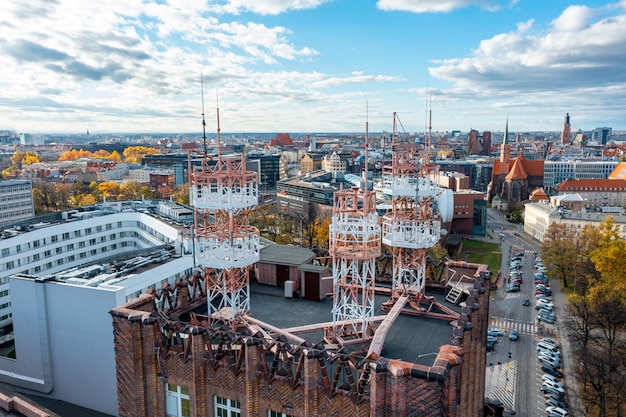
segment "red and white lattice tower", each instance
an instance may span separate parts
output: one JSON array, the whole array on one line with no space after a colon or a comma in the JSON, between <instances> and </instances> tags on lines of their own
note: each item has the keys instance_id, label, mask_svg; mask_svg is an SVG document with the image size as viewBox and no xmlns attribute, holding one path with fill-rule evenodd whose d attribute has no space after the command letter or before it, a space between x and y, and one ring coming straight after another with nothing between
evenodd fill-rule
<instances>
[{"instance_id":1,"label":"red and white lattice tower","mask_svg":"<svg viewBox=\"0 0 626 417\"><path fill-rule=\"evenodd\" d=\"M439 197L445 194L444 204L449 205L449 193L442 193L438 185L438 170L436 165L430 163L428 144L419 148L417 143L400 143L396 139L396 116L394 112L394 131L392 153L392 164L383 167L383 192L392 197L391 210L382 219L382 242L391 248L393 255L393 291L391 299L384 307L388 309L399 296L408 295L412 301L420 302L423 297L426 283L426 261L428 250L440 240L442 219L439 209Z\"/></svg>"},{"instance_id":2,"label":"red and white lattice tower","mask_svg":"<svg viewBox=\"0 0 626 417\"><path fill-rule=\"evenodd\" d=\"M214 165L210 165L211 158L205 153L200 167L194 167L190 174L190 204L194 207L195 217L195 259L202 272L206 290L209 315L231 322L231 327L235 327L240 316L249 312L250 304L249 271L259 259L260 235L258 229L249 225L247 212L258 204L258 184L256 172L246 170L245 155L222 156L219 132L219 109L218 112L218 154Z\"/></svg>"},{"instance_id":3,"label":"red and white lattice tower","mask_svg":"<svg viewBox=\"0 0 626 417\"><path fill-rule=\"evenodd\" d=\"M334 194L332 221L330 228L329 249L332 260L333 280L333 327L325 329L325 338L330 343L335 343L341 346L363 342L371 338L374 332L373 323L375 308L375 282L376 260L381 253L380 227L375 207L375 193L368 189L367 171L368 157L368 140L366 130L364 186L360 188L341 189Z\"/></svg>"}]
</instances>

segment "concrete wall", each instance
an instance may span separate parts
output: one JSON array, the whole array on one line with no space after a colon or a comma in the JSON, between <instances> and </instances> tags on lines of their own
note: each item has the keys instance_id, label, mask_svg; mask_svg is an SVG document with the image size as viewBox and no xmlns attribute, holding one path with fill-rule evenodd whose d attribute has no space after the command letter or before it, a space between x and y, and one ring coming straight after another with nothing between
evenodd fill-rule
<instances>
[{"instance_id":1,"label":"concrete wall","mask_svg":"<svg viewBox=\"0 0 626 417\"><path fill-rule=\"evenodd\" d=\"M0 380L34 391L39 395L57 399L113 415L117 415L117 401L112 328L109 312L112 308L125 302L124 290L112 291L25 278L12 278L10 283L13 300L16 360L2 358Z\"/></svg>"}]
</instances>

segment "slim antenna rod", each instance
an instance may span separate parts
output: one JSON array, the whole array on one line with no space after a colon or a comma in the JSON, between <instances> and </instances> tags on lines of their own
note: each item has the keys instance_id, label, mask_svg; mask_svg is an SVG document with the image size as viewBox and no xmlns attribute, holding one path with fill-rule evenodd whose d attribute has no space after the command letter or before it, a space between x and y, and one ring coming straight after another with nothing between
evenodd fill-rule
<instances>
[{"instance_id":1,"label":"slim antenna rod","mask_svg":"<svg viewBox=\"0 0 626 417\"><path fill-rule=\"evenodd\" d=\"M219 99L218 92L216 89L216 101L217 121L217 135L218 155L218 159L221 155L221 137L220 133L221 129L220 127L219 106Z\"/></svg>"},{"instance_id":2,"label":"slim antenna rod","mask_svg":"<svg viewBox=\"0 0 626 417\"><path fill-rule=\"evenodd\" d=\"M364 183L364 194L363 209L365 213L369 213L369 198L368 193L369 189L368 180L368 148L369 142L368 137L369 121L368 123L369 112L368 101L366 101L366 115L365 138L365 165L364 176L365 174Z\"/></svg>"},{"instance_id":3,"label":"slim antenna rod","mask_svg":"<svg viewBox=\"0 0 626 417\"><path fill-rule=\"evenodd\" d=\"M425 154L426 160L426 164L430 164L430 154L431 144L432 124L432 109L429 109L429 124L428 129L429 129L427 145L426 156Z\"/></svg>"},{"instance_id":4,"label":"slim antenna rod","mask_svg":"<svg viewBox=\"0 0 626 417\"><path fill-rule=\"evenodd\" d=\"M201 72L201 84L202 104L202 116L203 136L203 140L204 154L207 155L207 144L206 139L207 141L206 132L206 124L205 117L204 104L203 83L203 76Z\"/></svg>"}]
</instances>

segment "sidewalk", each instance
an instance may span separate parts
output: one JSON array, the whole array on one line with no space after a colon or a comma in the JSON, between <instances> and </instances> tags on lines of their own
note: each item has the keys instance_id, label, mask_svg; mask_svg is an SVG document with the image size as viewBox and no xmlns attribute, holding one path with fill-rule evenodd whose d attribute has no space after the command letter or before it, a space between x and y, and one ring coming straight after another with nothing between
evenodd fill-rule
<instances>
[{"instance_id":1,"label":"sidewalk","mask_svg":"<svg viewBox=\"0 0 626 417\"><path fill-rule=\"evenodd\" d=\"M558 280L553 280L550 282L553 293L553 302L557 317L556 326L558 336L557 340L561 345L562 369L567 396L566 397L570 407L569 410L570 417L585 417L586 415L578 394L578 381L575 376L578 371L578 363L573 356L569 338L564 323L565 318L570 316L566 295L562 292L562 283Z\"/></svg>"}]
</instances>

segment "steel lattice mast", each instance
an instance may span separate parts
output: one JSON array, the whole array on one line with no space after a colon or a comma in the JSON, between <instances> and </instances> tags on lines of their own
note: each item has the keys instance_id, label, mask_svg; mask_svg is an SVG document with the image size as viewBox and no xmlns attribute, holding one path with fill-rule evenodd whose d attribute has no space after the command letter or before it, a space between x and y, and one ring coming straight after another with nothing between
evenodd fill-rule
<instances>
[{"instance_id":1,"label":"steel lattice mast","mask_svg":"<svg viewBox=\"0 0 626 417\"><path fill-rule=\"evenodd\" d=\"M407 294L413 302L419 303L424 296L426 281L426 261L428 250L438 242L441 234L441 218L437 210L438 182L438 171L435 165L430 163L429 152L429 143L420 149L416 143L400 143L397 138L396 121L397 116L394 111L392 164L383 167L383 184L384 192L392 197L392 210L382 218L382 243L391 247L393 255L393 291L391 299L385 306L387 308L394 303L397 298Z\"/></svg>"},{"instance_id":2,"label":"steel lattice mast","mask_svg":"<svg viewBox=\"0 0 626 417\"><path fill-rule=\"evenodd\" d=\"M364 188L341 189L334 194L332 221L330 228L330 254L332 259L333 277L333 327L325 330L326 340L341 346L363 342L372 337L373 331L376 259L381 255L380 227L375 207L375 193L369 190L368 179L368 130L366 122Z\"/></svg>"},{"instance_id":3,"label":"steel lattice mast","mask_svg":"<svg viewBox=\"0 0 626 417\"><path fill-rule=\"evenodd\" d=\"M221 145L218 107L217 112L217 134L218 154L214 166L210 164L211 159L205 150L200 167L194 167L190 174L190 204L194 207L195 219L194 229L195 235L195 255L197 264L201 268L207 296L209 314L214 317L230 321L233 328L237 326L240 316L250 311L249 273L251 268L259 259L260 231L248 224L248 211L258 204L258 184L256 172L246 170L245 155L222 156Z\"/></svg>"}]
</instances>

